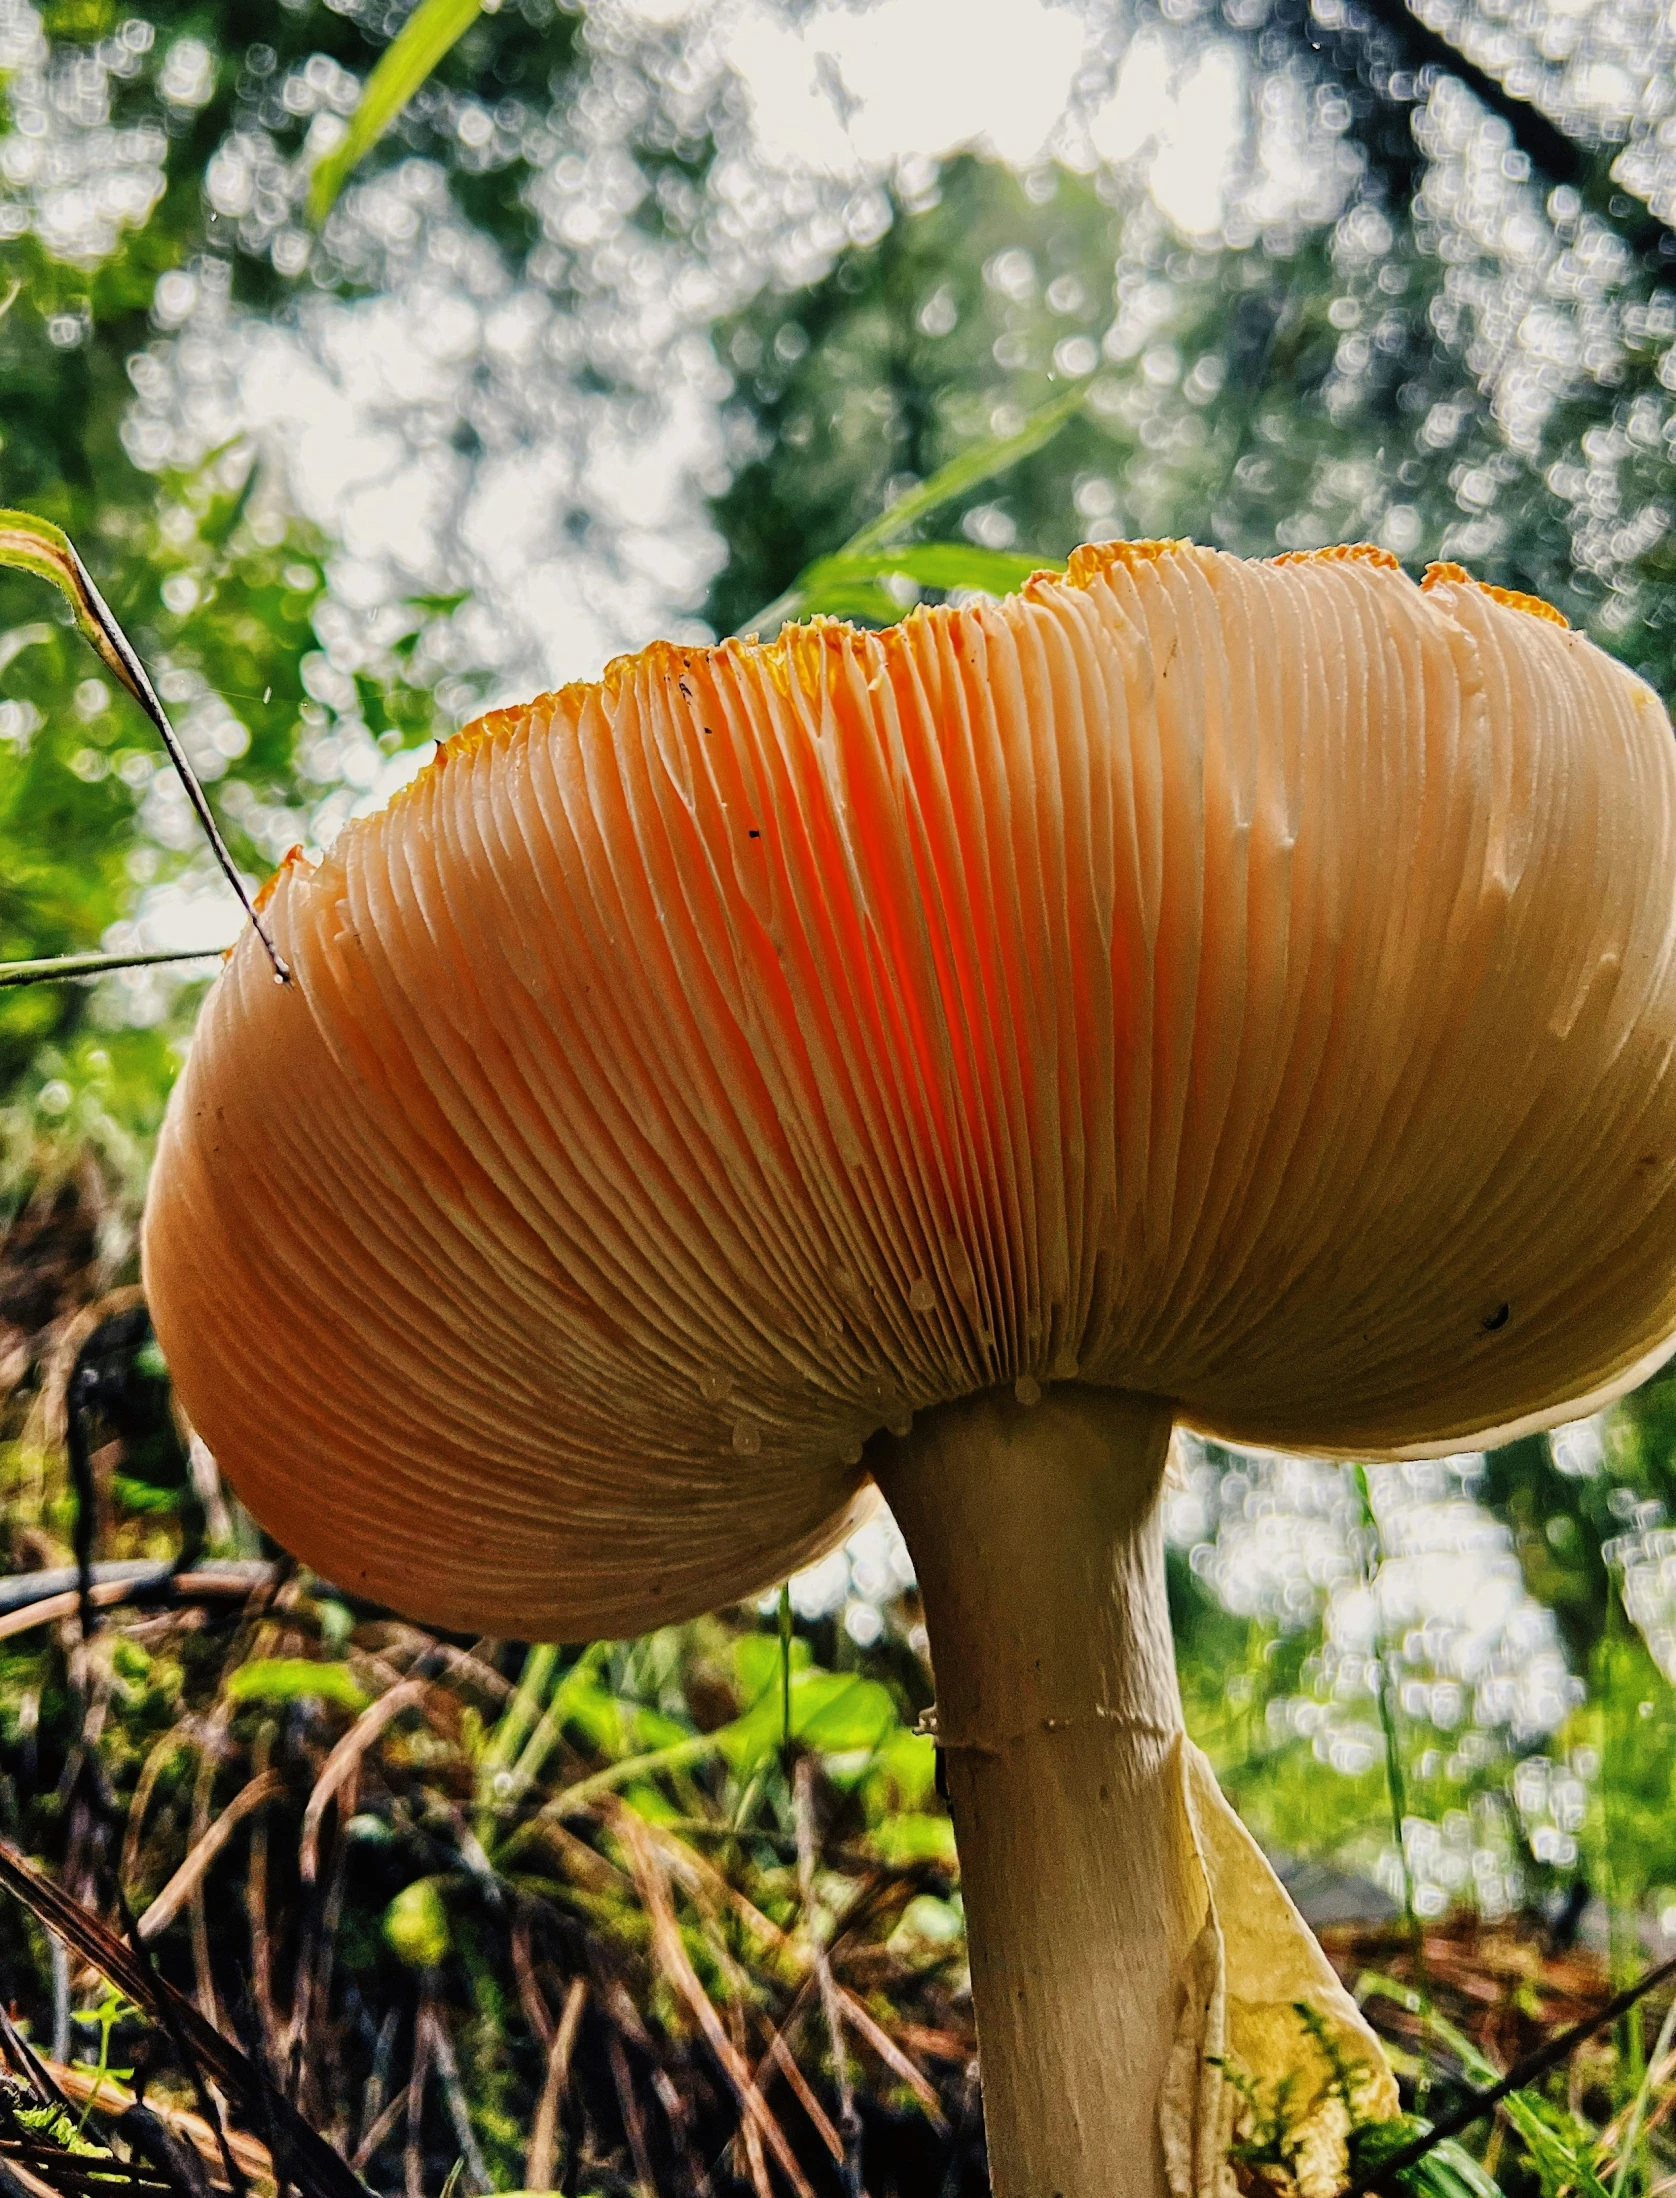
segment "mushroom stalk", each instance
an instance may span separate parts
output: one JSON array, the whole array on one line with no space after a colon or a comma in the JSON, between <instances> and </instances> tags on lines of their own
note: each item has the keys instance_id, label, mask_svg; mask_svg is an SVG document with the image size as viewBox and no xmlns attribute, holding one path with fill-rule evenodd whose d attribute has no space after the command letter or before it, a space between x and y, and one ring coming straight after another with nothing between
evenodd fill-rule
<instances>
[{"instance_id":1,"label":"mushroom stalk","mask_svg":"<svg viewBox=\"0 0 1676 2198\"><path fill-rule=\"evenodd\" d=\"M1182 1717L1166 1594L1160 1494L1173 1414L1168 1402L1065 1385L1027 1409L997 1391L927 1414L876 1473L913 1553L927 1614L969 1933L991 2176L997 2198L1160 2198L1166 2187L1158 2108L1178 2021L1186 1959L1205 1916L1205 1898L1180 1782Z\"/></svg>"}]
</instances>

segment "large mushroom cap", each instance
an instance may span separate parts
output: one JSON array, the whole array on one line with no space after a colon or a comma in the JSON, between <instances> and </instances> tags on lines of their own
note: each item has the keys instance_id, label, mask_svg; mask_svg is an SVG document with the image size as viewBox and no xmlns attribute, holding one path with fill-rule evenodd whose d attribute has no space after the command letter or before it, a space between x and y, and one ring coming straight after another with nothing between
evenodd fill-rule
<instances>
[{"instance_id":1,"label":"large mushroom cap","mask_svg":"<svg viewBox=\"0 0 1676 2198\"><path fill-rule=\"evenodd\" d=\"M1377 1455L1548 1421L1628 1385L1675 1329L1676 748L1654 693L1551 614L1436 567L1420 588L1375 551L1255 563L1168 543L1091 549L1002 604L918 613L882 635L819 623L764 646L655 647L584 686L482 720L384 813L348 828L320 866L287 865L267 913L299 981L281 989L249 934L212 992L163 1134L145 1227L145 1278L183 1402L258 1518L331 1578L437 1620L552 1638L640 1629L767 1584L841 1535L869 1493L860 1453L874 1430L983 1387L1077 1379L1176 1399L1187 1420L1237 1439Z\"/></svg>"}]
</instances>

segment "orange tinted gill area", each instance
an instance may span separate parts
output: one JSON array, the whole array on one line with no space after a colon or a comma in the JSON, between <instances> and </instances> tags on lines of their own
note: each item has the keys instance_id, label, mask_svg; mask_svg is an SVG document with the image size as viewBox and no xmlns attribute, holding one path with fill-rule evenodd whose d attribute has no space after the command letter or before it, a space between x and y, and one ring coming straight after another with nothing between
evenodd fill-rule
<instances>
[{"instance_id":1,"label":"orange tinted gill area","mask_svg":"<svg viewBox=\"0 0 1676 2198\"><path fill-rule=\"evenodd\" d=\"M438 745L435 762L391 798L395 808L433 771L465 759L486 746L526 738L561 714L574 722L591 697L611 701L648 669L676 686L720 662L732 661L785 696L798 692L812 699L832 690L836 663L857 637L848 621L820 617L784 628L770 642L731 637L709 647L655 641L642 651L610 660L599 680L570 682L523 705L489 711ZM1112 541L1084 544L1073 551L1062 574L1047 567L1032 575L1020 592L1036 600L1060 587L1085 589L1114 568L1137 573L1173 559L1212 557L1187 537ZM1472 586L1505 606L1568 628L1564 615L1539 598L1476 581L1460 564L1444 562L1430 565L1420 585L1427 590L1444 583ZM1272 566L1348 564L1401 573L1400 559L1377 544L1361 542L1286 552L1266 562ZM874 636L890 652L908 625L921 621L950 622L958 629L963 614L950 606L918 606L901 624Z\"/></svg>"},{"instance_id":2,"label":"orange tinted gill area","mask_svg":"<svg viewBox=\"0 0 1676 2198\"><path fill-rule=\"evenodd\" d=\"M527 703L493 710L467 723L458 732L437 743L435 755L422 770L392 793L386 806L391 812L398 809L436 772L463 761L485 746L527 735L537 724L544 723L555 711L568 705L574 712L599 683L572 682L559 689L540 694Z\"/></svg>"},{"instance_id":3,"label":"orange tinted gill area","mask_svg":"<svg viewBox=\"0 0 1676 2198\"><path fill-rule=\"evenodd\" d=\"M920 838L906 846L901 823L903 793L942 728L928 718L912 677L911 653L900 626L866 638L834 623L788 631L779 665L814 700L822 687L839 749L855 761L846 779L846 814L831 827L835 846L841 843L846 865L884 885L870 900L869 913L884 971L907 972L934 956L920 913L936 863ZM945 988L887 981L868 986L855 1001L864 1051L881 1072L890 1063L913 1084L926 1106L933 1148L945 1166L953 1131L941 1104L943 1051L933 1000L947 1007ZM888 714L880 705L886 691L893 705Z\"/></svg>"},{"instance_id":4,"label":"orange tinted gill area","mask_svg":"<svg viewBox=\"0 0 1676 2198\"><path fill-rule=\"evenodd\" d=\"M302 843L295 843L286 852L276 869L255 893L251 904L254 912L259 915L267 909L287 872L299 863L306 861Z\"/></svg>"},{"instance_id":5,"label":"orange tinted gill area","mask_svg":"<svg viewBox=\"0 0 1676 2198\"><path fill-rule=\"evenodd\" d=\"M1423 592L1443 583L1470 586L1504 606L1570 630L1569 621L1556 607L1536 596L1478 581L1456 562L1439 562L1428 566L1420 584Z\"/></svg>"},{"instance_id":6,"label":"orange tinted gill area","mask_svg":"<svg viewBox=\"0 0 1676 2198\"><path fill-rule=\"evenodd\" d=\"M1280 566L1303 563L1363 563L1387 570L1401 571L1400 560L1390 551L1380 546L1363 542L1328 546L1307 550L1285 552L1268 561L1271 565Z\"/></svg>"},{"instance_id":7,"label":"orange tinted gill area","mask_svg":"<svg viewBox=\"0 0 1676 2198\"><path fill-rule=\"evenodd\" d=\"M794 690L813 700L835 689L838 660L857 639L857 630L844 621L818 618L806 623L785 626L768 645L748 642L723 643L722 647L738 649L749 660L759 661L782 694L790 695Z\"/></svg>"},{"instance_id":8,"label":"orange tinted gill area","mask_svg":"<svg viewBox=\"0 0 1676 2198\"><path fill-rule=\"evenodd\" d=\"M1072 552L1063 577L1072 586L1085 588L1115 566L1138 569L1174 556L1193 553L1197 546L1186 537L1142 541L1112 540L1080 546ZM1051 581L1060 578L1056 573L1032 575L1031 586L1045 578Z\"/></svg>"},{"instance_id":9,"label":"orange tinted gill area","mask_svg":"<svg viewBox=\"0 0 1676 2198\"><path fill-rule=\"evenodd\" d=\"M463 761L480 748L514 736L528 727L557 697L544 694L526 704L494 710L470 722L457 733L438 743L433 768L445 767L450 762Z\"/></svg>"}]
</instances>

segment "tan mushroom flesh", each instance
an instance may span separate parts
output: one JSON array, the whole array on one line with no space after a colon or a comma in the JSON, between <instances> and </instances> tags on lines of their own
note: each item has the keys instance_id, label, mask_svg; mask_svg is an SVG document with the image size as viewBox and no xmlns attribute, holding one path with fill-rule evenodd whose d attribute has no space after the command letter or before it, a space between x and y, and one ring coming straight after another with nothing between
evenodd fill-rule
<instances>
[{"instance_id":1,"label":"tan mushroom flesh","mask_svg":"<svg viewBox=\"0 0 1676 2198\"><path fill-rule=\"evenodd\" d=\"M267 915L298 982L281 989L249 935L212 991L164 1130L145 1226L145 1279L184 1405L260 1520L333 1580L431 1620L542 1639L634 1632L769 1585L843 1536L882 1486L909 1537L927 1606L969 1922L992 2169L1000 2198L1220 2191L1236 2059L1261 2082L1292 2070L1317 2189L1342 2173L1343 2104L1292 2003L1311 2001L1380 2114L1395 2100L1379 2051L1182 1731L1163 1584L1159 1488L1175 1420L1240 1441L1390 1457L1540 1425L1614 1395L1662 1357L1676 1322L1676 749L1654 693L1544 608L1435 567L1422 588L1366 549L1259 564L1169 542L1090 548L1002 604L918 612L886 634L816 623L765 646L659 647L458 737L410 790L276 881Z\"/></svg>"}]
</instances>

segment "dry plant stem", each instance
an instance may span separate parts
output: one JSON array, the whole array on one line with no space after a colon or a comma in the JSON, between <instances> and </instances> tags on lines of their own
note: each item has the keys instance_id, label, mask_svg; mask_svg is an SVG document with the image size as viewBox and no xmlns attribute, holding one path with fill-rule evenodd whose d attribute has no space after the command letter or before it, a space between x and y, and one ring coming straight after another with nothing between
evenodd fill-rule
<instances>
[{"instance_id":1,"label":"dry plant stem","mask_svg":"<svg viewBox=\"0 0 1676 2198\"><path fill-rule=\"evenodd\" d=\"M569 1984L563 2010L549 2049L546 2070L526 2158L525 2188L534 2192L552 2189L560 2127L560 2112L568 2084L571 2063L587 1997L587 1979L577 1976Z\"/></svg>"},{"instance_id":2,"label":"dry plant stem","mask_svg":"<svg viewBox=\"0 0 1676 2198\"><path fill-rule=\"evenodd\" d=\"M874 1469L909 1543L925 1601L968 1925L986 2126L995 2198L1164 2198L1158 2100L1181 2001L1179 1975L1203 1909L1175 1758L1182 1722L1166 1596L1159 1496L1173 1413L1161 1400L1062 1385L1028 1409L995 1391L921 1417L909 1439L884 1451Z\"/></svg>"}]
</instances>

